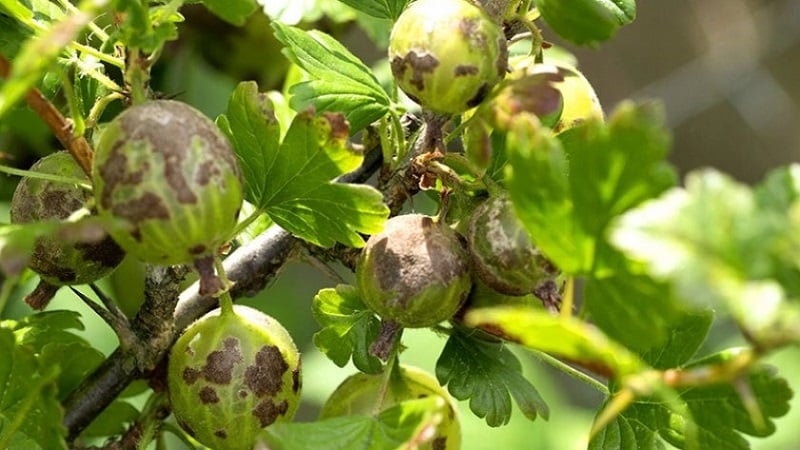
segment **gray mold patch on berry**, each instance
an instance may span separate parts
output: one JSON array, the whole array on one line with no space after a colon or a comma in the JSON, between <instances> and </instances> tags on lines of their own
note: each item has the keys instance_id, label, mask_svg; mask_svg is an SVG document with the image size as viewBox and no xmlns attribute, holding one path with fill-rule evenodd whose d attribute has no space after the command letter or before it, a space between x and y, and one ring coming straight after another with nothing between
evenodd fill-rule
<instances>
[{"instance_id":1,"label":"gray mold patch on berry","mask_svg":"<svg viewBox=\"0 0 800 450\"><path fill-rule=\"evenodd\" d=\"M288 404L286 400L284 400L277 404L273 402L271 398L263 399L252 411L252 414L258 419L262 427L272 424L277 418L286 414L288 410Z\"/></svg>"}]
</instances>

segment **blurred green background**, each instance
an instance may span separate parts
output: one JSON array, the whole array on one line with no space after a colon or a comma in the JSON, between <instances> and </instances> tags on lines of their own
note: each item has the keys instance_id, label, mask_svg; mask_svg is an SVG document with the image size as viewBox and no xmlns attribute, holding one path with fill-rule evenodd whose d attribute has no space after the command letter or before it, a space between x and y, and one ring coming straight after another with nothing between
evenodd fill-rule
<instances>
[{"instance_id":1,"label":"blurred green background","mask_svg":"<svg viewBox=\"0 0 800 450\"><path fill-rule=\"evenodd\" d=\"M584 72L594 86L606 110L624 98L659 98L666 106L668 124L675 136L671 159L683 173L701 166L715 166L746 182L758 181L771 167L797 161L800 154L800 1L791 0L675 0L638 2L638 19L607 43L593 50L565 46L576 54ZM262 90L280 89L288 67L265 16L257 13L244 28L235 28L220 21L195 4L182 9L187 21L181 25L180 40L170 43L153 73L154 89L198 107L211 117L223 112L232 89L240 80L258 80ZM521 351L526 373L552 408L550 420L530 422L516 411L508 426L492 429L471 414L466 403L461 401L464 449L585 449L586 435L602 395L562 375ZM287 266L274 283L256 297L242 300L278 318L291 331L303 353L304 377L304 402L297 420L314 420L321 404L339 382L356 369L338 368L317 352L310 340L317 327L310 313L310 302L317 290L337 283L300 259ZM334 0L269 1L268 12L289 23L297 22L332 33L368 63L385 68L380 43L387 39L388 24L354 14ZM54 140L32 112L22 106L0 122L0 151L11 157L10 164L25 168L42 155L57 149ZM118 345L112 331L69 292L62 290L48 309L79 309L86 325L85 336L104 353L109 353ZM426 330L409 330L404 336L408 348L401 361L432 371L445 339ZM135 311L142 282L140 266L130 261L102 285L130 311ZM794 397L790 414L777 420L778 433L764 440L752 440L753 448L763 450L800 450L796 432L800 422L800 398ZM770 360L796 388L800 375L800 350L795 348L775 354ZM31 279L17 289L2 313L2 318L16 318L32 312L19 299L33 288L36 280ZM724 326L716 327L704 352L738 344L737 336ZM17 179L0 174L0 221L7 222L7 204ZM552 33L545 30L545 37L559 43ZM425 209L419 201L414 207Z\"/></svg>"}]
</instances>

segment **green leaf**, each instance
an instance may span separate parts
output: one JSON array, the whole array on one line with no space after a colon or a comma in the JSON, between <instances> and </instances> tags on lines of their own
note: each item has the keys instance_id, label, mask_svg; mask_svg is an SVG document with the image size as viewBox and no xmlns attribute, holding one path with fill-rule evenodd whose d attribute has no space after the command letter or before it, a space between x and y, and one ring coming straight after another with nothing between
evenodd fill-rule
<instances>
[{"instance_id":1,"label":"green leaf","mask_svg":"<svg viewBox=\"0 0 800 450\"><path fill-rule=\"evenodd\" d=\"M442 385L446 385L452 396L460 400L470 399L470 408L475 415L486 420L488 425L494 427L507 424L511 415L511 400L512 396L526 418L533 420L539 415L546 419L549 417L549 409L534 386L523 377L521 364L515 355L501 343L486 341L472 336L457 328L450 336L436 364L436 377Z\"/></svg>"},{"instance_id":2,"label":"green leaf","mask_svg":"<svg viewBox=\"0 0 800 450\"><path fill-rule=\"evenodd\" d=\"M390 100L370 69L333 37L318 31L306 31L276 22L272 22L276 38L285 46L283 52L290 60L299 66L311 76L312 80L294 85L290 90L292 107L299 111L313 105L319 111L343 112L350 124L352 134L381 118L388 112Z\"/></svg>"},{"instance_id":3,"label":"green leaf","mask_svg":"<svg viewBox=\"0 0 800 450\"><path fill-rule=\"evenodd\" d=\"M679 393L691 417L683 417L670 410L664 403L649 398L635 403L625 410L600 436L613 435L615 427L623 428L625 423L631 424L637 439L635 443L650 442L652 432L657 432L662 439L681 449L701 449L744 450L751 448L741 434L764 437L773 433L775 429L774 418L784 415L789 409L789 401L793 394L786 380L777 376L773 368L764 365L754 367L743 380L750 390L764 421L760 427L754 420L736 389L730 383L691 387ZM729 352L726 351L694 363L687 368L708 367L712 371L714 364L724 360ZM693 427L694 441L689 438L688 424ZM663 448L662 444L654 443L655 447L638 447L643 448ZM589 448L614 448L610 447L591 447L598 444L593 442ZM631 442L629 432L626 442Z\"/></svg>"},{"instance_id":4,"label":"green leaf","mask_svg":"<svg viewBox=\"0 0 800 450\"><path fill-rule=\"evenodd\" d=\"M270 100L263 94L259 94L255 83L241 83L234 92L229 103L227 115L218 118L217 123L230 138L244 170L247 199L269 215L274 222L298 236L320 246L331 247L336 241L355 248L365 245L361 234L373 234L380 231L389 213L380 192L366 185L334 183L335 178L358 167L364 156L351 149L347 140L347 124L339 114L328 113L315 117L308 111L296 115L280 144L280 127Z\"/></svg>"},{"instance_id":5,"label":"green leaf","mask_svg":"<svg viewBox=\"0 0 800 450\"><path fill-rule=\"evenodd\" d=\"M788 411L793 393L786 380L778 376L774 367L760 365L753 368L743 380L751 392L764 419L762 426L756 423L746 407L740 394L731 384L718 384L689 389L681 393L682 399L686 401L697 425L712 431L730 428L750 436L765 437L775 432L775 423L770 419L784 416ZM724 351L694 362L686 368L689 369L707 366L723 361L729 357L730 351ZM707 413L714 410L714 414Z\"/></svg>"},{"instance_id":6,"label":"green leaf","mask_svg":"<svg viewBox=\"0 0 800 450\"><path fill-rule=\"evenodd\" d=\"M84 339L74 334L68 330L84 330L83 324L78 313L73 311L64 310L62 311L47 311L27 316L11 327L17 337L19 344L29 347L37 356L40 364L44 367L59 367L59 373L57 381L59 395L59 399L63 399L84 380L86 376L98 366L105 358L102 353L94 348Z\"/></svg>"},{"instance_id":7,"label":"green leaf","mask_svg":"<svg viewBox=\"0 0 800 450\"><path fill-rule=\"evenodd\" d=\"M248 17L255 12L258 5L256 0L203 0L203 2L210 11L224 20L234 25L240 26L244 25Z\"/></svg>"},{"instance_id":8,"label":"green leaf","mask_svg":"<svg viewBox=\"0 0 800 450\"><path fill-rule=\"evenodd\" d=\"M356 168L361 163L363 156L352 151L346 144L347 131L341 117L330 113L320 117L314 117L305 112L296 116L281 145L269 172L270 187L261 206L277 224L301 238L323 247L330 247L337 241L351 247L361 247L365 244L362 234L370 235L380 231L389 213L381 193L371 186L364 185L333 183L333 178Z\"/></svg>"},{"instance_id":9,"label":"green leaf","mask_svg":"<svg viewBox=\"0 0 800 450\"><path fill-rule=\"evenodd\" d=\"M641 421L636 418L635 410L636 404L626 410L626 412L619 416L610 424L595 436L589 443L588 450L665 450L664 444L657 434L657 430L647 426Z\"/></svg>"},{"instance_id":10,"label":"green leaf","mask_svg":"<svg viewBox=\"0 0 800 450\"><path fill-rule=\"evenodd\" d=\"M22 43L31 36L31 31L24 28L19 22L7 16L0 14L0 55L4 56L8 59L12 59L19 51ZM11 3L19 4L19 2L13 2Z\"/></svg>"},{"instance_id":11,"label":"green leaf","mask_svg":"<svg viewBox=\"0 0 800 450\"><path fill-rule=\"evenodd\" d=\"M56 394L55 379L58 371L56 367L40 366L31 350L16 343L14 335L10 330L0 327L0 352L3 356L0 360L0 448L59 449L66 449L65 437L66 431L61 423L62 413Z\"/></svg>"},{"instance_id":12,"label":"green leaf","mask_svg":"<svg viewBox=\"0 0 800 450\"><path fill-rule=\"evenodd\" d=\"M594 44L600 41L604 41L613 36L617 29L633 21L636 16L636 5L635 0L535 0L534 2L545 21L560 35L570 41L577 44Z\"/></svg>"},{"instance_id":13,"label":"green leaf","mask_svg":"<svg viewBox=\"0 0 800 450\"><path fill-rule=\"evenodd\" d=\"M653 348L660 347L669 336L675 324L684 318L683 305L673 297L669 284L657 282L649 277L627 273L622 273L606 278L589 280L584 288L584 310L588 315L588 319L613 339L640 354Z\"/></svg>"},{"instance_id":14,"label":"green leaf","mask_svg":"<svg viewBox=\"0 0 800 450\"><path fill-rule=\"evenodd\" d=\"M351 7L374 17L396 20L405 7L409 0L338 0Z\"/></svg>"},{"instance_id":15,"label":"green leaf","mask_svg":"<svg viewBox=\"0 0 800 450\"><path fill-rule=\"evenodd\" d=\"M665 161L669 140L663 127L661 110L651 104L637 106L631 103L622 103L605 126L597 118L561 134L558 140L545 129L534 126L529 120L517 120L507 136L509 163L506 167L509 191L516 210L536 244L560 269L569 274L590 273L598 276L619 265L620 256L606 241L607 228L611 219L645 200L656 196L675 183L674 172Z\"/></svg>"},{"instance_id":16,"label":"green leaf","mask_svg":"<svg viewBox=\"0 0 800 450\"><path fill-rule=\"evenodd\" d=\"M42 77L55 61L60 53L83 29L104 3L88 0L84 0L78 6L78 10L60 19L38 35L30 38L22 46L19 52L14 59L11 72L0 90L0 117L6 114Z\"/></svg>"},{"instance_id":17,"label":"green leaf","mask_svg":"<svg viewBox=\"0 0 800 450\"><path fill-rule=\"evenodd\" d=\"M800 227L800 216L796 212L800 206L800 165L792 164L774 170L768 174L764 181L755 187L754 194L762 220L772 222L770 234L774 243L770 249L771 274L781 285L789 298L800 299L800 240L800 235L794 231Z\"/></svg>"},{"instance_id":18,"label":"green leaf","mask_svg":"<svg viewBox=\"0 0 800 450\"><path fill-rule=\"evenodd\" d=\"M162 48L165 42L177 39L178 35L176 23L183 21L183 17L175 9L174 3L148 8L145 2L138 0L115 0L115 10L124 13L124 21L120 24L118 33L121 43L128 47L142 50L146 53L152 53Z\"/></svg>"},{"instance_id":19,"label":"green leaf","mask_svg":"<svg viewBox=\"0 0 800 450\"><path fill-rule=\"evenodd\" d=\"M446 413L446 402L440 397L432 396L425 398L403 402L385 410L375 417L361 416L343 416L311 423L275 423L265 430L260 436L262 443L275 450L347 450L352 449L375 450L411 448L428 443L434 435L429 430L438 425Z\"/></svg>"},{"instance_id":20,"label":"green leaf","mask_svg":"<svg viewBox=\"0 0 800 450\"><path fill-rule=\"evenodd\" d=\"M692 172L687 176L684 188L675 188L623 215L612 228L611 240L632 259L643 263L651 276L670 282L681 300L695 306L721 308L730 313L749 334L763 345L771 345L800 339L800 305L787 300L786 292L778 281L782 274L773 272L786 264L775 264L776 254L787 253L787 249L800 249L794 243L796 226L786 210L778 212L759 205L751 189L714 170ZM794 260L796 253L789 252L784 257Z\"/></svg>"},{"instance_id":21,"label":"green leaf","mask_svg":"<svg viewBox=\"0 0 800 450\"><path fill-rule=\"evenodd\" d=\"M647 366L635 355L617 343L611 340L598 329L586 323L571 317L556 317L539 309L527 307L498 307L473 310L466 315L465 324L475 327L488 327L503 334L503 336L526 347L578 362L584 367L592 367L596 372L612 377L621 377L639 372Z\"/></svg>"},{"instance_id":22,"label":"green leaf","mask_svg":"<svg viewBox=\"0 0 800 450\"><path fill-rule=\"evenodd\" d=\"M37 30L41 29L43 24L48 24L56 20L63 18L64 14L63 10L54 2L49 0L30 0L23 2L16 0L0 0L0 13L4 13L9 15L32 30Z\"/></svg>"},{"instance_id":23,"label":"green leaf","mask_svg":"<svg viewBox=\"0 0 800 450\"><path fill-rule=\"evenodd\" d=\"M217 123L230 139L238 156L245 180L245 197L247 201L256 205L262 205L265 200L270 180L269 173L279 153L277 150L280 145L280 125L276 117L273 105L266 93L259 93L256 82L242 82L236 88L230 98L227 109L227 114L219 117Z\"/></svg>"},{"instance_id":24,"label":"green leaf","mask_svg":"<svg viewBox=\"0 0 800 450\"><path fill-rule=\"evenodd\" d=\"M673 319L666 340L660 345L651 349L642 355L643 360L656 369L665 369L679 367L686 363L697 351L704 342L713 322L714 314L710 309L703 311L685 311L677 318Z\"/></svg>"},{"instance_id":25,"label":"green leaf","mask_svg":"<svg viewBox=\"0 0 800 450\"><path fill-rule=\"evenodd\" d=\"M321 289L314 298L312 304L312 313L322 329L314 335L313 340L316 346L339 367L344 367L352 357L353 363L360 371L371 374L379 373L382 369L381 361L369 353L369 347L376 339L380 330L380 322L374 314L363 302L356 288L349 285L339 285L334 289Z\"/></svg>"}]
</instances>

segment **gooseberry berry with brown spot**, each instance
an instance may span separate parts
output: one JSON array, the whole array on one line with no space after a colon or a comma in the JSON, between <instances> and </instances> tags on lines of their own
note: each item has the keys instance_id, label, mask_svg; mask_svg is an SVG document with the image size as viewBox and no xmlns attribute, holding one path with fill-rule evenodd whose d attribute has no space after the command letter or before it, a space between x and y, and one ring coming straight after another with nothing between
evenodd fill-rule
<instances>
[{"instance_id":1,"label":"gooseberry berry with brown spot","mask_svg":"<svg viewBox=\"0 0 800 450\"><path fill-rule=\"evenodd\" d=\"M398 18L391 32L388 51L390 66L398 86L413 100L433 112L445 114L459 114L479 104L504 76L507 68L507 43L501 28L479 7L465 0L418 0L410 5Z\"/></svg>"},{"instance_id":2,"label":"gooseberry berry with brown spot","mask_svg":"<svg viewBox=\"0 0 800 450\"><path fill-rule=\"evenodd\" d=\"M41 281L34 291L24 300L35 309L41 309L51 300L60 286L86 284L97 280L111 273L123 259L125 253L101 228L95 228L99 238L88 241L70 242L59 236L43 236L37 239L27 266L41 276ZM12 197L10 212L11 222L17 224L53 220L66 220L74 213L88 205L92 197L91 191L74 183L57 181L29 176L21 179ZM46 156L35 163L29 171L89 182L88 178L74 159L67 151L61 151Z\"/></svg>"},{"instance_id":3,"label":"gooseberry berry with brown spot","mask_svg":"<svg viewBox=\"0 0 800 450\"><path fill-rule=\"evenodd\" d=\"M546 284L552 284L559 273L558 269L541 253L529 236L516 214L509 198L504 195L497 195L488 199L475 210L469 220L467 235L468 247L475 271L479 279L498 292L506 295L519 296L534 293Z\"/></svg>"},{"instance_id":4,"label":"gooseberry berry with brown spot","mask_svg":"<svg viewBox=\"0 0 800 450\"><path fill-rule=\"evenodd\" d=\"M236 304L231 311L214 310L190 325L177 341L170 352L168 367L168 390L173 412L182 427L204 445L220 450L248 450L252 448L260 431L274 422L291 421L300 402L301 378L299 353L287 330L273 318L255 309Z\"/></svg>"},{"instance_id":5,"label":"gooseberry berry with brown spot","mask_svg":"<svg viewBox=\"0 0 800 450\"><path fill-rule=\"evenodd\" d=\"M465 247L458 235L446 225L429 216L417 214L409 214L394 217L388 220L383 231L370 237L365 246L356 267L357 283L365 303L382 318L395 322L403 327L415 328L432 326L451 317L463 303L469 292L471 281L468 256Z\"/></svg>"},{"instance_id":6,"label":"gooseberry berry with brown spot","mask_svg":"<svg viewBox=\"0 0 800 450\"><path fill-rule=\"evenodd\" d=\"M214 275L213 258L219 247L231 237L243 200L243 189L240 168L230 143L214 123L199 111L183 103L170 100L155 100L131 107L120 114L104 128L97 147L93 167L93 180L99 216L121 220L128 227L115 227L111 235L129 253L145 262L163 265L194 263L201 275L200 290L202 294L214 294L225 288Z\"/></svg>"}]
</instances>

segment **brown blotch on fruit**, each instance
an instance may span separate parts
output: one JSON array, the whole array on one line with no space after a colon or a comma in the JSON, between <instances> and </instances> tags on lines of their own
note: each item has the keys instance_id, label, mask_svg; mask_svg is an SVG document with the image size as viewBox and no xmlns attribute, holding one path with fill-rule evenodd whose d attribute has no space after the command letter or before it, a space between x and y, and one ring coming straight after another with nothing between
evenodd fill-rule
<instances>
[{"instance_id":1,"label":"brown blotch on fruit","mask_svg":"<svg viewBox=\"0 0 800 450\"><path fill-rule=\"evenodd\" d=\"M189 249L189 252L193 254L198 254L196 255L202 254L206 252L207 248L206 246L202 244L198 244L198 245Z\"/></svg>"},{"instance_id":2,"label":"brown blotch on fruit","mask_svg":"<svg viewBox=\"0 0 800 450\"><path fill-rule=\"evenodd\" d=\"M186 368L183 372L182 377L185 382L189 385L194 384L201 376L201 371L191 368Z\"/></svg>"},{"instance_id":3,"label":"brown blotch on fruit","mask_svg":"<svg viewBox=\"0 0 800 450\"><path fill-rule=\"evenodd\" d=\"M435 450L445 450L446 448L447 439L444 437L440 437L433 440L432 445L432 449Z\"/></svg>"},{"instance_id":4,"label":"brown blotch on fruit","mask_svg":"<svg viewBox=\"0 0 800 450\"><path fill-rule=\"evenodd\" d=\"M215 436L216 436L222 439L227 439L227 433L225 430L221 429L219 430L217 430L214 432Z\"/></svg>"},{"instance_id":5,"label":"brown blotch on fruit","mask_svg":"<svg viewBox=\"0 0 800 450\"><path fill-rule=\"evenodd\" d=\"M479 50L485 47L486 37L480 30L480 22L475 19L463 19L459 21L459 28L464 38L468 40L472 48Z\"/></svg>"},{"instance_id":6,"label":"brown blotch on fruit","mask_svg":"<svg viewBox=\"0 0 800 450\"><path fill-rule=\"evenodd\" d=\"M196 434L191 426L189 426L186 422L179 419L177 419L179 425L189 434L193 436L197 435Z\"/></svg>"},{"instance_id":7,"label":"brown blotch on fruit","mask_svg":"<svg viewBox=\"0 0 800 450\"><path fill-rule=\"evenodd\" d=\"M204 378L209 381L218 384L229 384L232 379L232 371L235 364L242 362L242 356L239 347L238 339L230 338L224 340L224 350L215 351L210 353L206 359L206 364L203 369Z\"/></svg>"},{"instance_id":8,"label":"brown blotch on fruit","mask_svg":"<svg viewBox=\"0 0 800 450\"><path fill-rule=\"evenodd\" d=\"M479 71L478 67L474 65L458 65L454 70L454 74L456 77L461 76L474 75L478 75Z\"/></svg>"},{"instance_id":9,"label":"brown blotch on fruit","mask_svg":"<svg viewBox=\"0 0 800 450\"><path fill-rule=\"evenodd\" d=\"M213 388L207 386L202 388L199 393L199 397L203 404L218 403L219 399L216 392Z\"/></svg>"},{"instance_id":10,"label":"brown blotch on fruit","mask_svg":"<svg viewBox=\"0 0 800 450\"><path fill-rule=\"evenodd\" d=\"M467 101L467 105L471 107L477 106L486 96L490 92L490 87L484 82L478 90L475 96L474 96L469 100Z\"/></svg>"},{"instance_id":11,"label":"brown blotch on fruit","mask_svg":"<svg viewBox=\"0 0 800 450\"><path fill-rule=\"evenodd\" d=\"M195 181L200 185L204 185L208 184L210 179L220 173L219 169L216 164L212 161L205 161L198 166L198 171L195 177Z\"/></svg>"},{"instance_id":12,"label":"brown blotch on fruit","mask_svg":"<svg viewBox=\"0 0 800 450\"><path fill-rule=\"evenodd\" d=\"M137 171L129 172L127 168L128 163L124 148L124 141L119 141L115 143L107 160L99 169L104 175L107 185L103 192L100 200L103 206L107 208L111 207L113 193L119 184L126 184L135 185L141 183L143 179L143 174L149 167L149 163L145 162L141 168Z\"/></svg>"},{"instance_id":13,"label":"brown blotch on fruit","mask_svg":"<svg viewBox=\"0 0 800 450\"><path fill-rule=\"evenodd\" d=\"M289 367L277 346L264 346L257 352L255 360L255 364L247 367L244 377L244 384L259 397L267 395L275 395L280 391L282 384L282 374L286 372Z\"/></svg>"},{"instance_id":14,"label":"brown blotch on fruit","mask_svg":"<svg viewBox=\"0 0 800 450\"><path fill-rule=\"evenodd\" d=\"M280 416L285 414L288 409L288 403L284 400L277 404L274 403L271 398L267 398L259 403L252 411L253 415L258 418L262 428L272 423Z\"/></svg>"},{"instance_id":15,"label":"brown blotch on fruit","mask_svg":"<svg viewBox=\"0 0 800 450\"><path fill-rule=\"evenodd\" d=\"M129 219L132 223L136 223L145 219L169 219L170 215L169 211L160 197L153 193L147 192L140 197L123 203L115 204L112 209L113 214L117 217Z\"/></svg>"},{"instance_id":16,"label":"brown blotch on fruit","mask_svg":"<svg viewBox=\"0 0 800 450\"><path fill-rule=\"evenodd\" d=\"M334 138L341 139L346 139L349 135L349 126L344 115L337 113L325 112L322 114L329 124L331 128L331 133Z\"/></svg>"},{"instance_id":17,"label":"brown blotch on fruit","mask_svg":"<svg viewBox=\"0 0 800 450\"><path fill-rule=\"evenodd\" d=\"M118 245L107 235L104 239L98 242L86 243L78 243L74 246L81 254L85 260L97 262L106 267L112 268L117 266L121 261L121 259L124 255Z\"/></svg>"},{"instance_id":18,"label":"brown blotch on fruit","mask_svg":"<svg viewBox=\"0 0 800 450\"><path fill-rule=\"evenodd\" d=\"M298 392L301 386L300 376L300 372L299 368L292 371L292 389L294 393Z\"/></svg>"},{"instance_id":19,"label":"brown blotch on fruit","mask_svg":"<svg viewBox=\"0 0 800 450\"><path fill-rule=\"evenodd\" d=\"M159 152L164 158L164 175L171 188L175 191L177 199L183 203L195 203L197 199L181 169L182 163L186 158L189 147L180 145L176 147L175 142L203 142L208 148L223 148L228 146L221 136L211 130L199 125L193 116L187 114L187 106L179 102L161 101L157 103L146 104L140 107L135 114L124 115L120 117L122 131L126 134L128 141L139 141L143 144L149 144ZM106 191L114 191L114 186L108 186ZM115 177L102 176L106 181ZM220 155L227 158L232 155Z\"/></svg>"},{"instance_id":20,"label":"brown blotch on fruit","mask_svg":"<svg viewBox=\"0 0 800 450\"><path fill-rule=\"evenodd\" d=\"M412 76L410 82L415 87L420 90L424 90L424 74L433 72L439 64L438 59L432 55L428 54L419 55L415 52L411 50L404 58L398 57L394 58L391 62L391 69L395 77L401 78L405 72L407 66L412 72Z\"/></svg>"}]
</instances>

